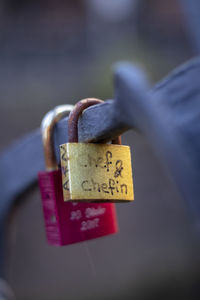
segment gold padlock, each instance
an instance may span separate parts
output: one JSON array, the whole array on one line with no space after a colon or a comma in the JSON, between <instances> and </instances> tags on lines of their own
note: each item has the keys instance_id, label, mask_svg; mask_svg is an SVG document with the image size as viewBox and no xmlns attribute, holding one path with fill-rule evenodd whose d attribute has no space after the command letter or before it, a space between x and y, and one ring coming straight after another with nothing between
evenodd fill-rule
<instances>
[{"instance_id":1,"label":"gold padlock","mask_svg":"<svg viewBox=\"0 0 200 300\"><path fill-rule=\"evenodd\" d=\"M121 139L119 137L110 144L78 143L78 119L83 110L92 105L102 103L102 100L96 99L86 99L78 102L69 116L68 127L68 140L69 142L60 146L62 176L64 201L81 201L116 202L133 201L134 199L132 173L130 147L128 146L121 145Z\"/></svg>"}]
</instances>

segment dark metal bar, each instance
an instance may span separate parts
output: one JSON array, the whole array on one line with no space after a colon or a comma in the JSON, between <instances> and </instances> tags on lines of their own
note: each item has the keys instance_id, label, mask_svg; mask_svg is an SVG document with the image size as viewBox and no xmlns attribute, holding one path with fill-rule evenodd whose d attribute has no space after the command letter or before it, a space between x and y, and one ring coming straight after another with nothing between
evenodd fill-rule
<instances>
[{"instance_id":1,"label":"dark metal bar","mask_svg":"<svg viewBox=\"0 0 200 300\"><path fill-rule=\"evenodd\" d=\"M148 138L152 146L158 154L170 173L183 197L191 208L195 216L195 221L199 223L200 217L200 200L199 202L200 188L199 180L200 176L200 141L199 137L200 127L200 88L199 84L200 72L200 59L198 58L185 64L173 72L168 77L158 84L150 91L148 91L148 85L144 73L136 68L128 64L122 64L117 66L115 73L115 100L110 100L104 103L91 107L84 111L79 121L79 141L87 142L92 141L96 142L109 140L129 129L134 128L140 131ZM0 210L0 270L2 273L3 257L3 230L6 217L16 197L36 181L38 171L44 169L44 162L41 135L39 130L37 130L21 139L0 155L0 189L1 193ZM67 142L67 119L63 119L57 126L55 130L55 147L58 163L59 161L59 156L58 152L60 144Z\"/></svg>"},{"instance_id":2,"label":"dark metal bar","mask_svg":"<svg viewBox=\"0 0 200 300\"><path fill-rule=\"evenodd\" d=\"M198 213L200 212L200 203L197 199L200 193L200 189L198 181L200 177L200 160L199 156L200 150L199 140L200 90L199 86L200 66L200 59L194 59L176 70L149 92L147 82L143 72L128 64L122 64L117 66L115 73L115 100L110 100L104 103L91 107L84 111L79 121L79 140L84 142L93 141L106 141L131 128L136 128L146 135L154 148L168 167L177 185L187 199L193 199L193 205ZM4 152L0 157L0 185L1 191L0 214L1 218L6 215L16 196L23 192L26 188L36 181L38 171L44 169L43 153L40 132L38 130L20 140ZM58 125L55 130L55 147L59 161L58 149L60 144L67 142L67 119L63 119ZM13 158L15 158L15 164L13 164ZM192 156L187 154L192 152Z\"/></svg>"}]
</instances>

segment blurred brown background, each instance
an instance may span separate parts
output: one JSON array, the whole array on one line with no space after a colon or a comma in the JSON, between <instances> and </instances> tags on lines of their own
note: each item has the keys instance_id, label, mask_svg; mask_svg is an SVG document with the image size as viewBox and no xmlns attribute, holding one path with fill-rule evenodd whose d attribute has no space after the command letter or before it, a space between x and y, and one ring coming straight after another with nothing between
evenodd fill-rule
<instances>
[{"instance_id":1,"label":"blurred brown background","mask_svg":"<svg viewBox=\"0 0 200 300\"><path fill-rule=\"evenodd\" d=\"M38 1L28 0L1 0L0 5L0 86L1 96L0 109L1 131L1 146L2 150L17 138L39 126L44 114L58 104L74 103L83 98L93 96L103 99L113 98L112 67L115 62L125 60L138 64L146 70L152 84L162 78L172 69L191 57L193 53L186 31L184 18L179 1L171 0L166 1L152 0L147 1L127 0L95 0L59 1L47 0ZM23 300L102 299L200 299L200 294L198 290L200 270L200 261L199 257L200 243L199 237L195 232L187 209L179 196L171 179L165 171L143 136L131 131L124 135L123 142L130 145L132 149L135 192L135 202L131 204L117 204L120 232L116 235L62 248L50 247L46 245L38 187L28 192L15 212L10 231L9 258L7 262L7 278L15 292L17 299Z\"/></svg>"}]
</instances>

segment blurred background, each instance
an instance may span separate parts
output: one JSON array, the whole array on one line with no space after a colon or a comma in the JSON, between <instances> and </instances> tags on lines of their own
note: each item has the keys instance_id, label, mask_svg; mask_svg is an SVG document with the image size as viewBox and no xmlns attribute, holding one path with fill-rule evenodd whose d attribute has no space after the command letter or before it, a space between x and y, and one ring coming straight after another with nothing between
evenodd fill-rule
<instances>
[{"instance_id":1,"label":"blurred background","mask_svg":"<svg viewBox=\"0 0 200 300\"><path fill-rule=\"evenodd\" d=\"M64 103L75 103L84 97L95 97L103 99L111 99L113 95L113 78L112 67L116 62L124 60L136 63L146 70L152 85L166 75L175 67L194 56L195 51L189 34L187 22L182 5L184 1L172 0L165 1L155 0L75 0L44 0L40 1L26 0L0 0L0 92L1 151L16 139L38 127L44 114L55 106ZM123 135L123 143L131 146L132 151L135 192L135 202L131 204L117 204L118 219L120 230L118 234L80 244L59 248L47 246L45 238L39 191L37 186L22 197L22 201L15 211L10 228L6 277L15 292L17 300L37 300L122 299L171 299L200 299L199 281L200 271L200 238L196 234L188 212L173 183L152 151L150 146L144 137L133 130Z\"/></svg>"}]
</instances>

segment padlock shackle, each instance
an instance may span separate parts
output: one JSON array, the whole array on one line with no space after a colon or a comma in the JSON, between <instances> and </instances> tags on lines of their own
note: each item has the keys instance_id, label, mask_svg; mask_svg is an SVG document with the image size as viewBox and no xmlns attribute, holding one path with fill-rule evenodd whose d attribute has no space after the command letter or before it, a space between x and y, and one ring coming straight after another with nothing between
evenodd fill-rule
<instances>
[{"instance_id":1,"label":"padlock shackle","mask_svg":"<svg viewBox=\"0 0 200 300\"><path fill-rule=\"evenodd\" d=\"M75 105L73 110L70 113L68 120L68 142L71 143L77 143L78 141L78 120L83 111L84 110L89 107L94 105L103 103L104 101L94 98L88 98L80 101ZM112 144L121 144L121 136L118 136L118 137L112 140Z\"/></svg>"},{"instance_id":2,"label":"padlock shackle","mask_svg":"<svg viewBox=\"0 0 200 300\"><path fill-rule=\"evenodd\" d=\"M53 132L56 124L63 118L69 115L72 110L73 110L74 106L72 105L61 105L56 107L45 115L42 121L41 126L42 138L44 151L45 163L46 168L48 171L52 170L56 170L58 169L58 165L56 159L53 140Z\"/></svg>"}]
</instances>

